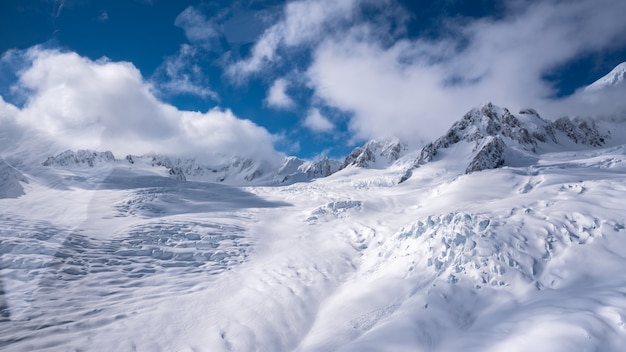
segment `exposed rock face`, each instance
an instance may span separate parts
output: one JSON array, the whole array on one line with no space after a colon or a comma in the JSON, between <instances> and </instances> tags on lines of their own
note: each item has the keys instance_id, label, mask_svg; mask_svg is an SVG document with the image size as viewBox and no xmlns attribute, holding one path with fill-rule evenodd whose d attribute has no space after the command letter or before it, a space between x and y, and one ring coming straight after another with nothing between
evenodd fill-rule
<instances>
[{"instance_id":1,"label":"exposed rock face","mask_svg":"<svg viewBox=\"0 0 626 352\"><path fill-rule=\"evenodd\" d=\"M504 148L505 144L503 137L520 145L529 150L533 151L538 142L544 143L550 141L556 143L554 128L550 122L542 119L534 110L528 109L521 112L522 117L518 117L510 113L508 109L495 106L490 103L478 109L473 109L460 120L453 124L445 135L426 145L421 151L415 163L418 166L432 160L442 148L446 148L461 141L476 142L476 156L490 154L481 152L481 144L488 148L493 148L495 143ZM486 143L482 141L488 137L500 137L499 142Z\"/></svg>"},{"instance_id":2,"label":"exposed rock face","mask_svg":"<svg viewBox=\"0 0 626 352\"><path fill-rule=\"evenodd\" d=\"M323 158L319 160L314 162L305 163L298 169L307 175L307 177L312 179L317 178L326 177L338 171L342 164L338 161L329 159L327 157L323 157Z\"/></svg>"},{"instance_id":3,"label":"exposed rock face","mask_svg":"<svg viewBox=\"0 0 626 352\"><path fill-rule=\"evenodd\" d=\"M560 140L569 140L575 143L595 147L603 146L607 137L601 133L594 122L577 119L561 118L554 122L544 120L534 109L524 109L516 116L507 109L488 103L465 114L462 119L454 123L450 129L441 137L423 147L415 161L413 167L416 168L433 160L442 150L460 142L474 143L475 145L467 159L470 160L465 170L465 174L488 169L498 168L507 165L507 154L511 155L516 151L521 151L525 153L537 153L537 148L543 144L558 144ZM409 169L400 182L404 181L412 175Z\"/></svg>"},{"instance_id":4,"label":"exposed rock face","mask_svg":"<svg viewBox=\"0 0 626 352\"><path fill-rule=\"evenodd\" d=\"M362 147L357 147L346 157L342 166L342 169L351 165L362 168L379 168L388 166L401 157L403 152L407 150L407 145L396 138L384 138L369 141Z\"/></svg>"},{"instance_id":5,"label":"exposed rock face","mask_svg":"<svg viewBox=\"0 0 626 352\"><path fill-rule=\"evenodd\" d=\"M602 135L599 131L594 121L588 121L577 119L572 120L566 117L562 117L554 122L554 128L564 133L568 138L577 143L594 147L599 147L604 145L608 136Z\"/></svg>"},{"instance_id":6,"label":"exposed rock face","mask_svg":"<svg viewBox=\"0 0 626 352\"><path fill-rule=\"evenodd\" d=\"M473 152L474 157L466 169L465 173L467 174L478 171L489 169L499 168L505 164L505 159L504 155L506 146L500 136L492 137L491 136L484 139L483 143L477 145L477 146Z\"/></svg>"},{"instance_id":7,"label":"exposed rock face","mask_svg":"<svg viewBox=\"0 0 626 352\"><path fill-rule=\"evenodd\" d=\"M338 171L342 165L341 162L324 157L316 161L305 161L296 157L287 157L285 161L277 173L278 177L277 182L281 184L285 184L297 182L304 182L319 178L326 177Z\"/></svg>"},{"instance_id":8,"label":"exposed rock face","mask_svg":"<svg viewBox=\"0 0 626 352\"><path fill-rule=\"evenodd\" d=\"M71 167L80 166L86 166L93 167L97 164L109 162L116 160L111 151L100 152L89 150L79 150L75 152L70 150L68 150L55 156L48 157L48 159L43 162L43 166Z\"/></svg>"}]
</instances>

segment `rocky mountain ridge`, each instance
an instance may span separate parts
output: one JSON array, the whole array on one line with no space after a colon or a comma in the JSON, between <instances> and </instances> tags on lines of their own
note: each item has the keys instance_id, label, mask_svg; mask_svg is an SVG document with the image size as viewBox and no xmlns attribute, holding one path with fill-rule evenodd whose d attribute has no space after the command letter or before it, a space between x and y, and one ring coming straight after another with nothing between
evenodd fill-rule
<instances>
[{"instance_id":1,"label":"rocky mountain ridge","mask_svg":"<svg viewBox=\"0 0 626 352\"><path fill-rule=\"evenodd\" d=\"M102 152L87 150L81 150L75 151L67 150L55 156L50 156L41 165L49 167L71 168L80 167L93 167L103 164L111 164L124 165L130 167L142 165L157 168L165 168L167 174L171 177L182 181L191 180L210 182L242 184L287 184L310 181L317 178L328 176L341 168L341 162L324 157L315 161L306 161L292 156L286 157L279 169L275 169L261 161L233 156L228 162L217 165L213 165L195 158L171 157L157 154L139 156L133 155L128 155L122 159L116 159L112 152L108 151Z\"/></svg>"},{"instance_id":2,"label":"rocky mountain ridge","mask_svg":"<svg viewBox=\"0 0 626 352\"><path fill-rule=\"evenodd\" d=\"M362 147L357 147L345 158L341 170L349 166L355 166L361 168L384 168L390 165L401 157L408 149L407 144L394 137L385 137L387 138L374 139L369 141Z\"/></svg>"},{"instance_id":3,"label":"rocky mountain ridge","mask_svg":"<svg viewBox=\"0 0 626 352\"><path fill-rule=\"evenodd\" d=\"M466 113L459 121L455 122L445 134L421 148L412 165L401 178L400 183L411 177L412 170L439 158L441 152L461 143L468 143L472 147L468 155L460 156L464 163L463 170L464 174L506 166L515 166L521 158L531 159L551 146L569 148L575 145L593 148L604 146L611 134L601 132L593 120L562 118L552 121L544 119L533 109L525 109L514 115L506 108L487 103ZM177 179L234 184L267 185L283 185L308 181L328 176L348 167L383 169L392 165L403 156L407 154L408 148L407 144L394 137L369 140L364 146L355 148L342 162L324 157L315 161L306 161L293 156L286 157L280 167L273 167L261 161L235 156L227 162L217 165L212 165L195 158L170 157L161 155L127 156L120 161L109 151L101 152L85 150L67 151L48 158L42 165L58 167L91 167L103 163L125 163L130 166L136 163L166 169L169 176Z\"/></svg>"},{"instance_id":4,"label":"rocky mountain ridge","mask_svg":"<svg viewBox=\"0 0 626 352\"><path fill-rule=\"evenodd\" d=\"M412 167L417 168L436 159L441 151L461 142L473 144L473 148L466 160L470 160L464 169L466 174L487 169L492 169L508 165L514 159L521 154L531 155L536 154L545 146L550 144L554 145L572 143L592 147L602 147L610 136L601 132L593 120L561 118L553 122L543 119L534 109L524 109L517 115L513 115L508 109L499 107L488 102L479 108L474 108L464 115L462 119L453 124L451 128L442 136L422 148ZM400 182L404 181L412 175L409 169Z\"/></svg>"}]
</instances>

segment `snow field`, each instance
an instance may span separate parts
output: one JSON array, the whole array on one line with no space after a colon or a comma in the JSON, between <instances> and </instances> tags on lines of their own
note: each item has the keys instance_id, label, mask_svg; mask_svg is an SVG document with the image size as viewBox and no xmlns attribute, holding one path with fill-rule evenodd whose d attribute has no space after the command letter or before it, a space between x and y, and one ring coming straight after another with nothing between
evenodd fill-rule
<instances>
[{"instance_id":1,"label":"snow field","mask_svg":"<svg viewBox=\"0 0 626 352\"><path fill-rule=\"evenodd\" d=\"M626 257L626 171L623 146L599 150L544 154L537 163L463 175L465 160L454 160L454 151L413 171L413 177L398 185L402 167L372 170L349 167L325 179L282 187L233 187L180 181L112 168L93 182L88 170L60 171L53 175L25 174L32 182L23 186L26 194L16 199L1 199L0 233L1 273L4 296L0 344L12 351L56 350L289 351L458 351L572 351L619 351L626 343L626 276L622 270Z\"/></svg>"}]
</instances>

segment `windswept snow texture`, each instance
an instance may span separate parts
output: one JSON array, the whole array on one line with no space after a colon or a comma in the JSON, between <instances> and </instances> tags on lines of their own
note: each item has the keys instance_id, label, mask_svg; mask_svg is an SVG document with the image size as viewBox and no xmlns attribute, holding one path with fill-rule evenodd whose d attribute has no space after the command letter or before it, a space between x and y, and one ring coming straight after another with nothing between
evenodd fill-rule
<instances>
[{"instance_id":1,"label":"windswept snow texture","mask_svg":"<svg viewBox=\"0 0 626 352\"><path fill-rule=\"evenodd\" d=\"M497 125L467 123L463 137L441 148L399 185L397 179L419 156L419 151L396 156L372 167L348 167L313 181L281 186L233 186L176 179L147 160L119 160L53 167L39 164L24 169L10 167L11 180L25 178L19 198L0 198L0 349L11 351L420 351L624 351L626 337L626 145L601 145L571 140L566 131L528 111L511 121L507 133L500 121L507 114L498 109ZM284 176L306 171L305 163L292 158L276 175ZM476 110L472 118L489 123L489 117ZM468 165L483 171L466 174ZM574 121L573 133L584 128ZM518 162L508 163L515 151ZM503 153L506 167L498 166Z\"/></svg>"}]
</instances>

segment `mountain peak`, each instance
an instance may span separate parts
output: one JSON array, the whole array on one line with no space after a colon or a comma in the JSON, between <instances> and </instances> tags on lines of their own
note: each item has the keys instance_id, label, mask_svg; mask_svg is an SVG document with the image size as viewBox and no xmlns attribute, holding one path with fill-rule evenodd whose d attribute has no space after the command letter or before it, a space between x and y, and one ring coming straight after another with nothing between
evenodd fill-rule
<instances>
[{"instance_id":1,"label":"mountain peak","mask_svg":"<svg viewBox=\"0 0 626 352\"><path fill-rule=\"evenodd\" d=\"M445 135L426 145L421 151L415 165L417 166L433 160L440 150L462 141L476 143L477 147L488 137L499 137L488 139L492 142L486 144L492 146L504 143L502 137L533 151L538 142L556 141L554 129L549 122L540 117L534 109L523 109L518 116L512 115L508 109L488 103L478 108L474 108L464 115L459 121L455 122ZM473 168L472 171L479 171Z\"/></svg>"},{"instance_id":2,"label":"mountain peak","mask_svg":"<svg viewBox=\"0 0 626 352\"><path fill-rule=\"evenodd\" d=\"M606 75L596 81L585 88L586 91L595 91L600 90L605 88L619 85L626 81L626 62L622 62L622 63L618 65Z\"/></svg>"},{"instance_id":3,"label":"mountain peak","mask_svg":"<svg viewBox=\"0 0 626 352\"><path fill-rule=\"evenodd\" d=\"M357 147L345 158L342 169L352 165L361 168L383 168L388 166L400 158L407 149L407 145L395 137L384 137L382 138L374 139L369 141L362 147Z\"/></svg>"},{"instance_id":4,"label":"mountain peak","mask_svg":"<svg viewBox=\"0 0 626 352\"><path fill-rule=\"evenodd\" d=\"M414 163L413 168L417 168L438 158L441 152L463 142L469 145L474 145L468 155L455 155L455 158L462 158L466 166L464 172L467 174L478 171L497 168L507 165L513 165L530 158L543 146L565 143L580 144L592 147L598 147L604 145L607 137L600 132L594 122L578 119L561 118L554 122L543 119L534 109L522 109L517 116L513 114L507 109L488 103L468 112L458 121L441 137L423 147ZM402 183L411 176L412 172L408 170L401 180Z\"/></svg>"}]
</instances>

